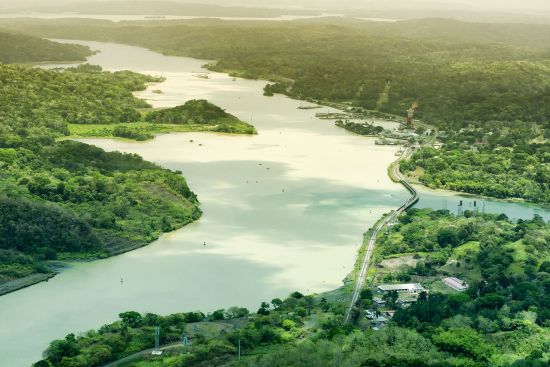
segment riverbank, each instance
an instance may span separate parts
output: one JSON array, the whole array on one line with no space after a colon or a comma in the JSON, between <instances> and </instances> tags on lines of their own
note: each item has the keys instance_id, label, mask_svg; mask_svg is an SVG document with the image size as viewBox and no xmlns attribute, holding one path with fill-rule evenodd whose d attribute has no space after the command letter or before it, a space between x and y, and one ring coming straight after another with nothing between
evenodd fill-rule
<instances>
[{"instance_id":1,"label":"riverbank","mask_svg":"<svg viewBox=\"0 0 550 367\"><path fill-rule=\"evenodd\" d=\"M52 272L50 273L36 273L22 278L18 278L7 282L0 285L0 297L7 294L42 282L47 281L57 275L57 272Z\"/></svg>"},{"instance_id":2,"label":"riverbank","mask_svg":"<svg viewBox=\"0 0 550 367\"><path fill-rule=\"evenodd\" d=\"M187 132L209 132L235 134L256 135L257 133L256 129L250 124L237 120L229 119L231 120L221 120L211 124L156 124L144 122L140 122L119 124L92 124L94 125L72 124L67 125L71 134L59 140L70 140L88 138L96 138L117 139L129 141L143 141L152 139L156 136L163 134ZM117 129L123 128L130 133L127 137L117 135ZM133 133L134 138L131 138L131 133Z\"/></svg>"},{"instance_id":3,"label":"riverbank","mask_svg":"<svg viewBox=\"0 0 550 367\"><path fill-rule=\"evenodd\" d=\"M176 228L169 232L163 232L158 236L152 239L148 242L137 242L125 241L109 248L108 251L100 255L88 254L80 254L69 256L64 256L58 260L48 261L43 265L50 271L45 273L34 273L24 277L14 279L0 284L0 297L13 292L44 282L46 282L55 277L76 263L86 263L110 258L130 252L146 246L158 240L160 236L179 230L186 226L199 220L202 213L199 208L199 216L190 222Z\"/></svg>"}]
</instances>

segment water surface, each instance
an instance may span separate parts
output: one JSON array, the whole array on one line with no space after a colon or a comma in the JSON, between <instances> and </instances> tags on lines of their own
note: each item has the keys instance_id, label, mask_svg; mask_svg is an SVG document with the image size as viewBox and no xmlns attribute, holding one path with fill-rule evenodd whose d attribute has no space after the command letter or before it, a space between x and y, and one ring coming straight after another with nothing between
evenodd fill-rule
<instances>
[{"instance_id":1,"label":"water surface","mask_svg":"<svg viewBox=\"0 0 550 367\"><path fill-rule=\"evenodd\" d=\"M114 320L120 312L131 310L163 314L195 310L210 311L235 305L245 306L255 311L261 302L284 296L295 290L307 293L320 292L336 288L351 268L364 232L384 213L401 205L408 194L400 185L392 183L387 176L387 166L395 157L395 147L376 146L373 139L352 134L334 126L333 122L314 118L316 110L299 110L304 103L281 96L264 97L261 91L266 82L235 79L221 73L210 73L208 80L192 76L201 70L204 60L165 56L140 48L120 45L78 41L102 52L89 58L89 62L111 70L127 69L166 77L166 81L136 94L158 107L174 106L194 98L205 98L257 127L259 134L255 136L197 133L161 135L151 141L138 143L101 139L84 140L105 149L136 153L167 168L181 170L200 200L204 215L200 220L182 229L165 235L151 245L113 258L75 265L49 281L0 297L0 356L3 366L26 366L38 359L50 340L74 331L84 331ZM511 217L531 217L536 211L548 218L550 213L535 206L486 201L485 211L507 212ZM446 192L422 192L420 205L452 208L461 197Z\"/></svg>"},{"instance_id":2,"label":"water surface","mask_svg":"<svg viewBox=\"0 0 550 367\"><path fill-rule=\"evenodd\" d=\"M128 69L166 77L167 81L137 94L157 106L173 106L194 98L205 98L256 126L259 132L258 136L242 136L200 133L162 135L149 142L137 143L98 139L86 141L106 149L137 153L168 168L181 170L201 202L204 215L198 222L165 236L147 247L109 259L76 265L49 281L0 297L0 354L8 366L24 366L38 359L50 340L61 337L71 331L84 331L114 320L120 312L132 309L142 312L166 313L189 310L210 311L239 304L255 311L261 301L288 295L291 291L320 292L338 287L352 265L363 233L381 214L399 206L406 194L399 185L393 184L386 175L386 167L394 158L395 148L375 146L373 139L362 138L335 127L331 121L318 120L313 116L320 110L299 110L301 102L281 96L265 97L261 93L265 82L229 78L226 74L210 73L210 80L193 77L206 61L164 56L137 47L84 42L100 52L88 61L110 70ZM162 94L153 93L152 89L161 89Z\"/></svg>"}]
</instances>

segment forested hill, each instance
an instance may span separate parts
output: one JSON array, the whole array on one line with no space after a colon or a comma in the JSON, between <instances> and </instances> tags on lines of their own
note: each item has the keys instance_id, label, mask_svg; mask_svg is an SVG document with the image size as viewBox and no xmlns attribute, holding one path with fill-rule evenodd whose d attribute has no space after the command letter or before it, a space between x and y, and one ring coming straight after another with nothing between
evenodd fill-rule
<instances>
[{"instance_id":1,"label":"forested hill","mask_svg":"<svg viewBox=\"0 0 550 367\"><path fill-rule=\"evenodd\" d=\"M48 272L42 261L57 259L103 257L144 245L157 238L161 233L178 228L198 218L200 213L195 195L190 190L180 172L166 170L135 155L106 152L93 146L71 141L55 141L68 133L67 122L87 124L131 121L142 117L136 108L149 106L131 95L131 91L145 88L145 82L157 79L130 72L104 73L99 67L83 66L62 71L45 70L15 65L0 64L0 204L0 285L7 281L37 272Z\"/></svg>"},{"instance_id":2,"label":"forested hill","mask_svg":"<svg viewBox=\"0 0 550 367\"><path fill-rule=\"evenodd\" d=\"M550 34L548 29L525 31L509 42L504 31L506 25L470 25L478 30L487 28L494 37L476 37L454 37L452 31L447 31L440 37L426 37L432 30L434 35L443 28L442 23L431 20L417 21L410 27L418 30L409 32L406 21L394 26L342 20L279 22L233 22L217 21L129 22L117 23L88 21L82 25L71 21L55 23L43 20L24 24L2 21L7 26L50 37L67 37L119 42L147 47L164 53L219 60L212 68L232 72L243 77L272 79L280 82L276 90L294 97L345 102L350 102L354 105L401 115L416 101L418 105L416 117L445 126L454 125L465 126L472 122L501 121L524 121L542 123L550 119L550 84L549 51L540 40ZM517 46L518 41L531 39L533 34L538 34L539 40L530 48ZM449 25L459 29L468 28L468 24L450 21Z\"/></svg>"},{"instance_id":3,"label":"forested hill","mask_svg":"<svg viewBox=\"0 0 550 367\"><path fill-rule=\"evenodd\" d=\"M85 46L73 44L64 44L26 35L0 31L0 62L5 63L21 63L59 61L83 61L92 54L91 50Z\"/></svg>"}]
</instances>

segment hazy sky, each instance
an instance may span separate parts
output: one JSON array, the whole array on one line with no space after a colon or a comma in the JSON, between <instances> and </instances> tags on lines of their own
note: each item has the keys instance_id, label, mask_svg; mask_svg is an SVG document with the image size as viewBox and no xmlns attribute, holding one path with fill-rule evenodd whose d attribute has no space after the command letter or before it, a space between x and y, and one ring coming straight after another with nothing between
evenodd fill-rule
<instances>
[{"instance_id":1,"label":"hazy sky","mask_svg":"<svg viewBox=\"0 0 550 367\"><path fill-rule=\"evenodd\" d=\"M404 9L418 8L423 9L428 8L462 8L465 10L469 8L486 9L491 9L497 11L509 10L530 11L535 11L539 10L550 11L550 0L341 0L337 1L331 0L171 0L175 1L193 3L205 3L225 6L240 5L263 7L288 7L294 5L298 5L303 7L322 8L347 8L352 7L373 8L377 9L386 8L399 8ZM102 1L100 0L0 0L0 7L35 5L46 5L73 4L77 2ZM149 0L152 1L162 1L160 0Z\"/></svg>"}]
</instances>

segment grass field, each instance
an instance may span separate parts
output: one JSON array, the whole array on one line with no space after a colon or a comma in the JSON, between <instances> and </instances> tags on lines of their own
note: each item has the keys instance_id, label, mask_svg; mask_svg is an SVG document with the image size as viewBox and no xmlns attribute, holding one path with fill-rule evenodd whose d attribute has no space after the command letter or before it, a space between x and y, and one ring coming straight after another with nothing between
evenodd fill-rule
<instances>
[{"instance_id":1,"label":"grass field","mask_svg":"<svg viewBox=\"0 0 550 367\"><path fill-rule=\"evenodd\" d=\"M214 124L161 124L145 122L141 122L117 124L69 124L68 127L71 134L61 139L92 138L120 138L130 140L145 140L152 139L155 135L164 134L175 132L217 132L239 134L257 134L253 126L232 117L221 119ZM116 135L114 130L118 127L123 127L136 133L139 138L128 138Z\"/></svg>"}]
</instances>

